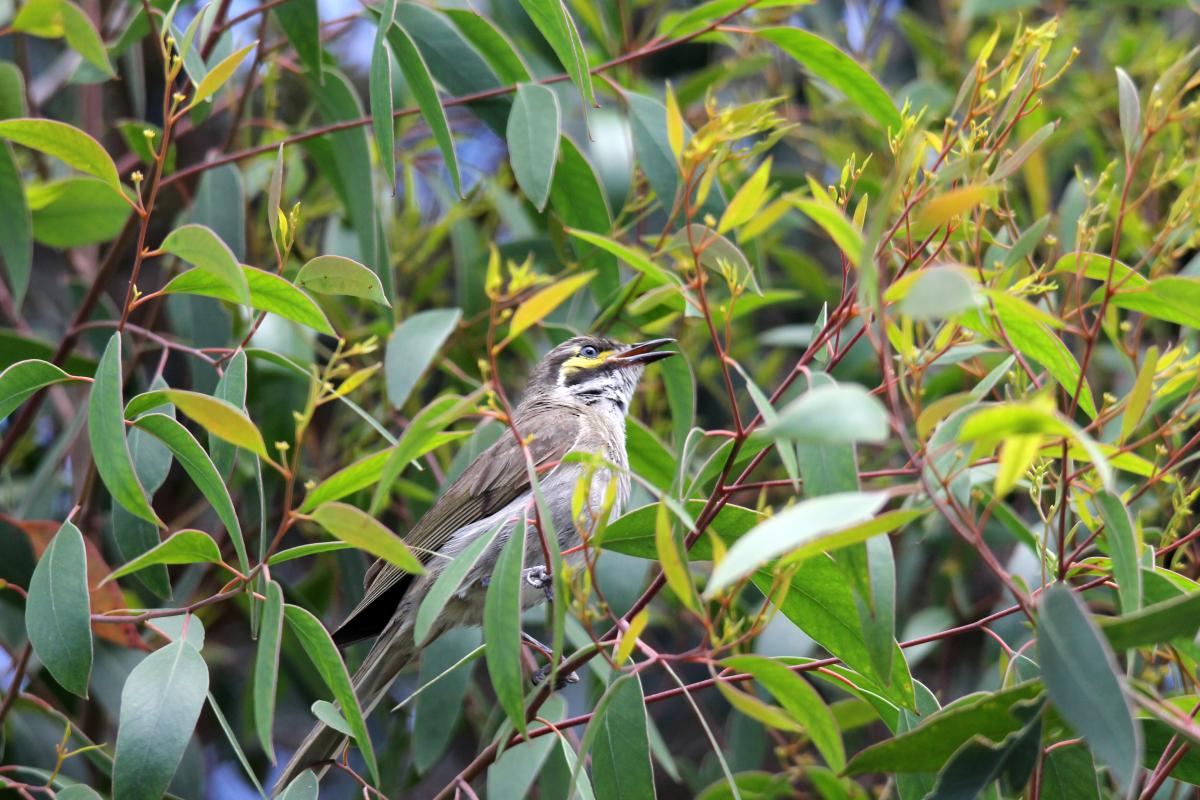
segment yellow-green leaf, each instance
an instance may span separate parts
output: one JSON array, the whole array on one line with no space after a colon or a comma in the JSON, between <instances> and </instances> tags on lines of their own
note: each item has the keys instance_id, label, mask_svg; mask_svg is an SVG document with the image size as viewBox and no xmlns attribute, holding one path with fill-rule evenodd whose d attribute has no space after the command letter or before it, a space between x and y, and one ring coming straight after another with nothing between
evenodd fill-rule
<instances>
[{"instance_id":1,"label":"yellow-green leaf","mask_svg":"<svg viewBox=\"0 0 1200 800\"><path fill-rule=\"evenodd\" d=\"M335 255L323 255L312 259L303 266L295 278L295 285L323 294L360 297L390 308L378 275L365 266L351 259Z\"/></svg>"},{"instance_id":2,"label":"yellow-green leaf","mask_svg":"<svg viewBox=\"0 0 1200 800\"><path fill-rule=\"evenodd\" d=\"M992 187L981 185L971 185L951 190L936 196L926 202L918 214L913 226L920 230L930 230L946 223L955 217L959 216L975 208L993 191Z\"/></svg>"},{"instance_id":3,"label":"yellow-green leaf","mask_svg":"<svg viewBox=\"0 0 1200 800\"><path fill-rule=\"evenodd\" d=\"M399 537L373 517L353 506L338 502L329 502L317 508L312 514L313 519L335 537L383 559L412 574L423 574L425 570L420 562Z\"/></svg>"},{"instance_id":4,"label":"yellow-green leaf","mask_svg":"<svg viewBox=\"0 0 1200 800\"><path fill-rule=\"evenodd\" d=\"M768 158L759 167L742 185L731 200L722 215L718 227L718 232L724 233L746 223L759 212L766 198L772 160Z\"/></svg>"},{"instance_id":5,"label":"yellow-green leaf","mask_svg":"<svg viewBox=\"0 0 1200 800\"><path fill-rule=\"evenodd\" d=\"M795 199L793 205L819 225L845 254L848 261L852 266L857 266L861 260L864 246L862 234L845 216L840 209L813 199Z\"/></svg>"},{"instance_id":6,"label":"yellow-green leaf","mask_svg":"<svg viewBox=\"0 0 1200 800\"><path fill-rule=\"evenodd\" d=\"M619 666L623 665L630 657L641 633L645 628L649 619L648 608L643 608L630 622L628 628L624 632L614 655L614 662Z\"/></svg>"},{"instance_id":7,"label":"yellow-green leaf","mask_svg":"<svg viewBox=\"0 0 1200 800\"><path fill-rule=\"evenodd\" d=\"M226 83L243 61L257 46L259 42L255 41L234 52L225 58L206 74L197 87L192 101L187 108L193 108L201 102L208 100Z\"/></svg>"},{"instance_id":8,"label":"yellow-green leaf","mask_svg":"<svg viewBox=\"0 0 1200 800\"><path fill-rule=\"evenodd\" d=\"M244 411L223 400L197 392L174 389L161 389L144 393L130 400L125 410L125 418L130 419L159 406L170 403L189 416L213 435L236 446L267 458L267 452L262 435Z\"/></svg>"},{"instance_id":9,"label":"yellow-green leaf","mask_svg":"<svg viewBox=\"0 0 1200 800\"><path fill-rule=\"evenodd\" d=\"M668 142L677 162L681 159L684 144L685 128L681 111L669 81L666 90L666 118Z\"/></svg>"},{"instance_id":10,"label":"yellow-green leaf","mask_svg":"<svg viewBox=\"0 0 1200 800\"><path fill-rule=\"evenodd\" d=\"M1127 398L1125 410L1123 414L1119 442L1124 442L1137 427L1141 420L1149 404L1151 396L1158 358L1158 348L1153 346L1146 351L1141 368Z\"/></svg>"},{"instance_id":11,"label":"yellow-green leaf","mask_svg":"<svg viewBox=\"0 0 1200 800\"><path fill-rule=\"evenodd\" d=\"M673 532L667 505L660 502L656 515L655 530L655 539L658 558L668 585L684 604L693 611L700 609L694 586L683 551Z\"/></svg>"},{"instance_id":12,"label":"yellow-green leaf","mask_svg":"<svg viewBox=\"0 0 1200 800\"><path fill-rule=\"evenodd\" d=\"M1006 496L1037 458L1043 441L1042 434L1009 435L1002 443L999 458L999 466L995 481L995 494L997 498Z\"/></svg>"},{"instance_id":13,"label":"yellow-green leaf","mask_svg":"<svg viewBox=\"0 0 1200 800\"><path fill-rule=\"evenodd\" d=\"M514 313L511 322L507 340L511 340L542 320L589 282L595 275L595 271L589 271L557 282L538 291L521 303Z\"/></svg>"},{"instance_id":14,"label":"yellow-green leaf","mask_svg":"<svg viewBox=\"0 0 1200 800\"><path fill-rule=\"evenodd\" d=\"M74 168L97 177L119 194L124 199L128 199L122 190L115 163L100 143L86 133L65 123L47 119L19 118L0 121L0 138L37 150L60 160Z\"/></svg>"},{"instance_id":15,"label":"yellow-green leaf","mask_svg":"<svg viewBox=\"0 0 1200 800\"><path fill-rule=\"evenodd\" d=\"M248 281L232 251L210 228L196 224L189 224L172 231L162 243L161 249L211 274L232 291L238 302L247 305L251 302Z\"/></svg>"}]
</instances>

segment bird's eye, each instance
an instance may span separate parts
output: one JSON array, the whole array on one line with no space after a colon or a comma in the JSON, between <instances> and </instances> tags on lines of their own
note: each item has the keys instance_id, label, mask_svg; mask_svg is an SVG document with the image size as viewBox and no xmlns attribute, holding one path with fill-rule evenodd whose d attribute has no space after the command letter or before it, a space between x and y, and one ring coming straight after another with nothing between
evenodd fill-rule
<instances>
[{"instance_id":1,"label":"bird's eye","mask_svg":"<svg viewBox=\"0 0 1200 800\"><path fill-rule=\"evenodd\" d=\"M589 358L593 358L597 357L599 352L595 346L589 345L585 345L580 349L579 354L584 357Z\"/></svg>"}]
</instances>

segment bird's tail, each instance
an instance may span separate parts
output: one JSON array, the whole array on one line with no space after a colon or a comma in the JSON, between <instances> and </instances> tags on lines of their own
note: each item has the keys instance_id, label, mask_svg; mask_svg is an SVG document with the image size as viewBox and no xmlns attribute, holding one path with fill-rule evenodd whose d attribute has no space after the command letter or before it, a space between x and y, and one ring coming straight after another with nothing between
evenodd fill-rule
<instances>
[{"instance_id":1,"label":"bird's tail","mask_svg":"<svg viewBox=\"0 0 1200 800\"><path fill-rule=\"evenodd\" d=\"M364 714L369 714L382 699L400 671L414 658L416 651L410 631L386 631L378 639L353 677L352 684ZM333 759L348 739L345 735L323 724L317 724L304 739L274 785L271 796L278 796L294 778L312 765ZM319 778L329 766L327 765L316 768Z\"/></svg>"}]
</instances>

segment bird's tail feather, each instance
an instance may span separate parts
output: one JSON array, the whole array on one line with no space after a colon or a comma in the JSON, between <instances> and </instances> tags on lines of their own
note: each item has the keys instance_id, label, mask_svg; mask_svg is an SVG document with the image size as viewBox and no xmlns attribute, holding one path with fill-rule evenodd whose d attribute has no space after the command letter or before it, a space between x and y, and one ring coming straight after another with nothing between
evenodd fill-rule
<instances>
[{"instance_id":1,"label":"bird's tail feather","mask_svg":"<svg viewBox=\"0 0 1200 800\"><path fill-rule=\"evenodd\" d=\"M388 689L399 673L416 655L411 632L384 632L376 642L353 677L352 684L365 716L385 697ZM334 758L347 740L346 735L319 723L306 736L274 785L272 796L278 796L294 778L312 765ZM328 765L317 768L318 779L324 773Z\"/></svg>"}]
</instances>

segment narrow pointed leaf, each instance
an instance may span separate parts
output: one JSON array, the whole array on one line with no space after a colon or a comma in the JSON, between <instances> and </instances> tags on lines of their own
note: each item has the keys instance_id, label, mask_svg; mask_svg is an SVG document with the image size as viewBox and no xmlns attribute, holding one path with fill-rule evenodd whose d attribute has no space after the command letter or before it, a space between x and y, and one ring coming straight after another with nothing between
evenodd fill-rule
<instances>
[{"instance_id":1,"label":"narrow pointed leaf","mask_svg":"<svg viewBox=\"0 0 1200 800\"><path fill-rule=\"evenodd\" d=\"M335 334L325 315L310 297L280 276L244 265L240 265L249 286L251 308L271 313L329 335ZM210 274L198 269L192 269L173 278L161 291L165 294L191 294L212 297L232 303L239 302L237 295L227 285Z\"/></svg>"},{"instance_id":2,"label":"narrow pointed leaf","mask_svg":"<svg viewBox=\"0 0 1200 800\"><path fill-rule=\"evenodd\" d=\"M46 119L19 118L0 121L0 138L34 149L60 160L76 169L97 177L124 198L115 163L104 148L92 137L80 130L64 123Z\"/></svg>"},{"instance_id":3,"label":"narrow pointed leaf","mask_svg":"<svg viewBox=\"0 0 1200 800\"><path fill-rule=\"evenodd\" d=\"M446 604L459 589L467 575L474 567L486 549L488 549L501 529L503 524L497 524L487 533L476 538L460 551L449 564L445 566L421 602L416 616L414 628L414 639L418 645L425 641Z\"/></svg>"},{"instance_id":4,"label":"narrow pointed leaf","mask_svg":"<svg viewBox=\"0 0 1200 800\"><path fill-rule=\"evenodd\" d=\"M456 194L463 195L458 162L448 121L427 65L413 39L398 20L388 28L387 36L403 75L431 132L442 154Z\"/></svg>"},{"instance_id":5,"label":"narrow pointed leaf","mask_svg":"<svg viewBox=\"0 0 1200 800\"><path fill-rule=\"evenodd\" d=\"M514 339L526 330L541 321L584 286L594 277L595 273L589 271L557 282L536 292L518 306L511 319L507 340Z\"/></svg>"},{"instance_id":6,"label":"narrow pointed leaf","mask_svg":"<svg viewBox=\"0 0 1200 800\"><path fill-rule=\"evenodd\" d=\"M345 665L329 634L316 617L306 610L289 604L284 606L284 615L289 627L297 637L328 688L330 688L342 714L347 721L374 782L379 782L379 769L360 705L356 697Z\"/></svg>"},{"instance_id":7,"label":"narrow pointed leaf","mask_svg":"<svg viewBox=\"0 0 1200 800\"><path fill-rule=\"evenodd\" d=\"M255 41L230 54L207 73L196 87L195 94L188 108L192 108L202 102L211 98L233 75L237 69L245 59L257 46L259 42Z\"/></svg>"},{"instance_id":8,"label":"narrow pointed leaf","mask_svg":"<svg viewBox=\"0 0 1200 800\"><path fill-rule=\"evenodd\" d=\"M96 370L88 407L88 431L97 472L114 499L136 516L161 527L162 523L153 510L135 472L126 436L123 411L122 384L124 377L121 361L121 338L119 333L113 333Z\"/></svg>"},{"instance_id":9,"label":"narrow pointed leaf","mask_svg":"<svg viewBox=\"0 0 1200 800\"><path fill-rule=\"evenodd\" d=\"M16 362L0 373L0 421L5 418L31 396L44 387L63 382L80 380L48 362L35 359Z\"/></svg>"},{"instance_id":10,"label":"narrow pointed leaf","mask_svg":"<svg viewBox=\"0 0 1200 800\"><path fill-rule=\"evenodd\" d=\"M423 574L425 570L421 563L400 538L373 517L353 506L338 502L330 502L320 506L312 514L312 518L334 536L413 574Z\"/></svg>"},{"instance_id":11,"label":"narrow pointed leaf","mask_svg":"<svg viewBox=\"0 0 1200 800\"><path fill-rule=\"evenodd\" d=\"M11 149L7 144L0 144L0 260L7 274L15 310L19 311L27 290L32 266L33 246L32 221L25 188ZM0 64L0 69L7 65Z\"/></svg>"},{"instance_id":12,"label":"narrow pointed leaf","mask_svg":"<svg viewBox=\"0 0 1200 800\"><path fill-rule=\"evenodd\" d=\"M1041 595L1039 607L1037 652L1049 696L1060 714L1088 744L1099 761L1107 765L1123 790L1128 791L1132 786L1141 763L1142 742L1141 729L1134 717L1130 701L1126 695L1114 655L1073 592L1064 584L1054 584Z\"/></svg>"},{"instance_id":13,"label":"narrow pointed leaf","mask_svg":"<svg viewBox=\"0 0 1200 800\"><path fill-rule=\"evenodd\" d=\"M523 734L526 728L524 706L525 688L521 663L521 596L523 589L521 578L527 530L523 519L512 530L502 547L487 587L484 614L484 635L487 645L485 654L490 678L498 700L509 720Z\"/></svg>"},{"instance_id":14,"label":"narrow pointed leaf","mask_svg":"<svg viewBox=\"0 0 1200 800\"><path fill-rule=\"evenodd\" d=\"M395 154L395 126L393 111L391 53L388 47L386 36L388 28L393 24L396 0L386 0L372 49L369 73L369 101L372 118L372 126L383 172L388 185L394 187L396 179Z\"/></svg>"},{"instance_id":15,"label":"narrow pointed leaf","mask_svg":"<svg viewBox=\"0 0 1200 800\"><path fill-rule=\"evenodd\" d=\"M222 559L216 543L208 533L190 529L178 531L152 549L115 570L105 578L105 583L138 571L152 565L171 565L201 563L220 563Z\"/></svg>"},{"instance_id":16,"label":"narrow pointed leaf","mask_svg":"<svg viewBox=\"0 0 1200 800\"><path fill-rule=\"evenodd\" d=\"M224 400L197 392L175 389L162 389L146 392L131 399L125 410L125 418L134 419L155 407L167 403L173 404L212 434L223 440L261 456L266 456L266 448L261 434L243 410Z\"/></svg>"},{"instance_id":17,"label":"narrow pointed leaf","mask_svg":"<svg viewBox=\"0 0 1200 800\"><path fill-rule=\"evenodd\" d=\"M404 405L420 378L459 323L462 312L458 309L437 309L419 312L409 317L397 326L388 344L385 359L385 373L388 398L393 407L399 408Z\"/></svg>"}]
</instances>

